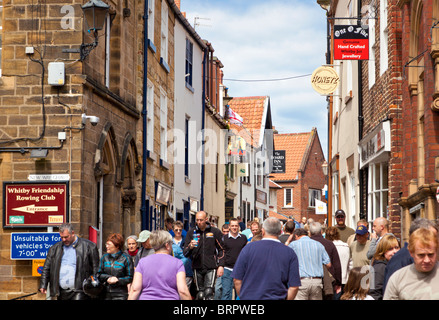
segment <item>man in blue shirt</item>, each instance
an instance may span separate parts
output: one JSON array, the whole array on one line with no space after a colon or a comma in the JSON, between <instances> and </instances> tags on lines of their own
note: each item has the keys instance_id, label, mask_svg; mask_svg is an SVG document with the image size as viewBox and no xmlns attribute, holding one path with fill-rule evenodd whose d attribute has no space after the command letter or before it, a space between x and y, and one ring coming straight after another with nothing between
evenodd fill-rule
<instances>
[{"instance_id":1,"label":"man in blue shirt","mask_svg":"<svg viewBox=\"0 0 439 320\"><path fill-rule=\"evenodd\" d=\"M323 264L329 269L331 266L330 258L323 245L317 241L310 239L307 232L302 229L298 229L303 231L303 233L298 233L296 241L291 242L288 246L293 249L297 256L299 261L299 265L300 277L302 285L299 290L296 300L322 300L323 277L324 275Z\"/></svg>"},{"instance_id":2,"label":"man in blue shirt","mask_svg":"<svg viewBox=\"0 0 439 320\"><path fill-rule=\"evenodd\" d=\"M295 252L283 244L278 239L282 227L280 222L277 218L271 217L264 221L262 228L263 239L259 241L249 243L242 249L234 266L231 276L233 278L236 291L241 300L293 300L295 297L301 284L300 280L298 260Z\"/></svg>"}]
</instances>

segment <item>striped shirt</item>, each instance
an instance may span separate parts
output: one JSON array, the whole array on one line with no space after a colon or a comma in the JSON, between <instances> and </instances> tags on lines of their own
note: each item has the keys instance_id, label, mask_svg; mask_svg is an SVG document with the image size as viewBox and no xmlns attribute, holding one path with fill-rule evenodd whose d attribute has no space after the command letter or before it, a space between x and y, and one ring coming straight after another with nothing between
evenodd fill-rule
<instances>
[{"instance_id":1,"label":"striped shirt","mask_svg":"<svg viewBox=\"0 0 439 320\"><path fill-rule=\"evenodd\" d=\"M296 254L298 258L299 264L299 272L301 278L306 277L323 277L323 265L329 264L330 260L329 256L326 251L324 246L320 243L316 241L311 239L307 236L304 236L298 240L294 241L289 244L289 247L293 249Z\"/></svg>"}]
</instances>

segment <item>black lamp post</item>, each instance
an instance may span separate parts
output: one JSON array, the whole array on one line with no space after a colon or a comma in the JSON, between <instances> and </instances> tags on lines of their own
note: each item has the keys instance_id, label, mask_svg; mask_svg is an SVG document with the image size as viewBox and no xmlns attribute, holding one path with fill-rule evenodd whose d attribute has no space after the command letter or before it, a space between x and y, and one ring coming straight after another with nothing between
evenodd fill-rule
<instances>
[{"instance_id":1,"label":"black lamp post","mask_svg":"<svg viewBox=\"0 0 439 320\"><path fill-rule=\"evenodd\" d=\"M81 7L83 11L87 30L89 33L93 30L94 41L93 43L85 44L81 44L80 51L80 60L83 61L88 55L98 44L98 31L103 29L110 7L109 5L104 2L100 0L91 0L85 4Z\"/></svg>"}]
</instances>

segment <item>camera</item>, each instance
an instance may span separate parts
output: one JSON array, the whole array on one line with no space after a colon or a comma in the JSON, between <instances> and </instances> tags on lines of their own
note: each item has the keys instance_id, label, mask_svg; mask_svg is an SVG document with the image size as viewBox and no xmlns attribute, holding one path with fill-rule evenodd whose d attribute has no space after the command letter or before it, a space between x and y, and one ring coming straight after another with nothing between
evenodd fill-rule
<instances>
[{"instance_id":1,"label":"camera","mask_svg":"<svg viewBox=\"0 0 439 320\"><path fill-rule=\"evenodd\" d=\"M87 116L86 114L82 114L82 124L85 125L87 120L88 119L93 126L96 126L99 122L99 117L93 116Z\"/></svg>"}]
</instances>

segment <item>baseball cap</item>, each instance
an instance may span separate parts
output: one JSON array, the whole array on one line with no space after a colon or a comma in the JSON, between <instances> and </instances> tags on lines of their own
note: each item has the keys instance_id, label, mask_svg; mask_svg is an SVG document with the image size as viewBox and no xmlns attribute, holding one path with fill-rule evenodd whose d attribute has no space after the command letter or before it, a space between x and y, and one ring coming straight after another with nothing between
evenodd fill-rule
<instances>
[{"instance_id":1,"label":"baseball cap","mask_svg":"<svg viewBox=\"0 0 439 320\"><path fill-rule=\"evenodd\" d=\"M148 240L151 234L151 232L147 230L143 230L145 231L140 232L137 242L143 243L144 242Z\"/></svg>"},{"instance_id":2,"label":"baseball cap","mask_svg":"<svg viewBox=\"0 0 439 320\"><path fill-rule=\"evenodd\" d=\"M335 216L336 217L341 216L345 217L346 216L344 211L340 209L336 211Z\"/></svg>"},{"instance_id":3,"label":"baseball cap","mask_svg":"<svg viewBox=\"0 0 439 320\"><path fill-rule=\"evenodd\" d=\"M368 233L368 230L366 226L362 225L361 225L359 226L358 226L356 230L356 234L360 235L364 235L364 234Z\"/></svg>"}]
</instances>

